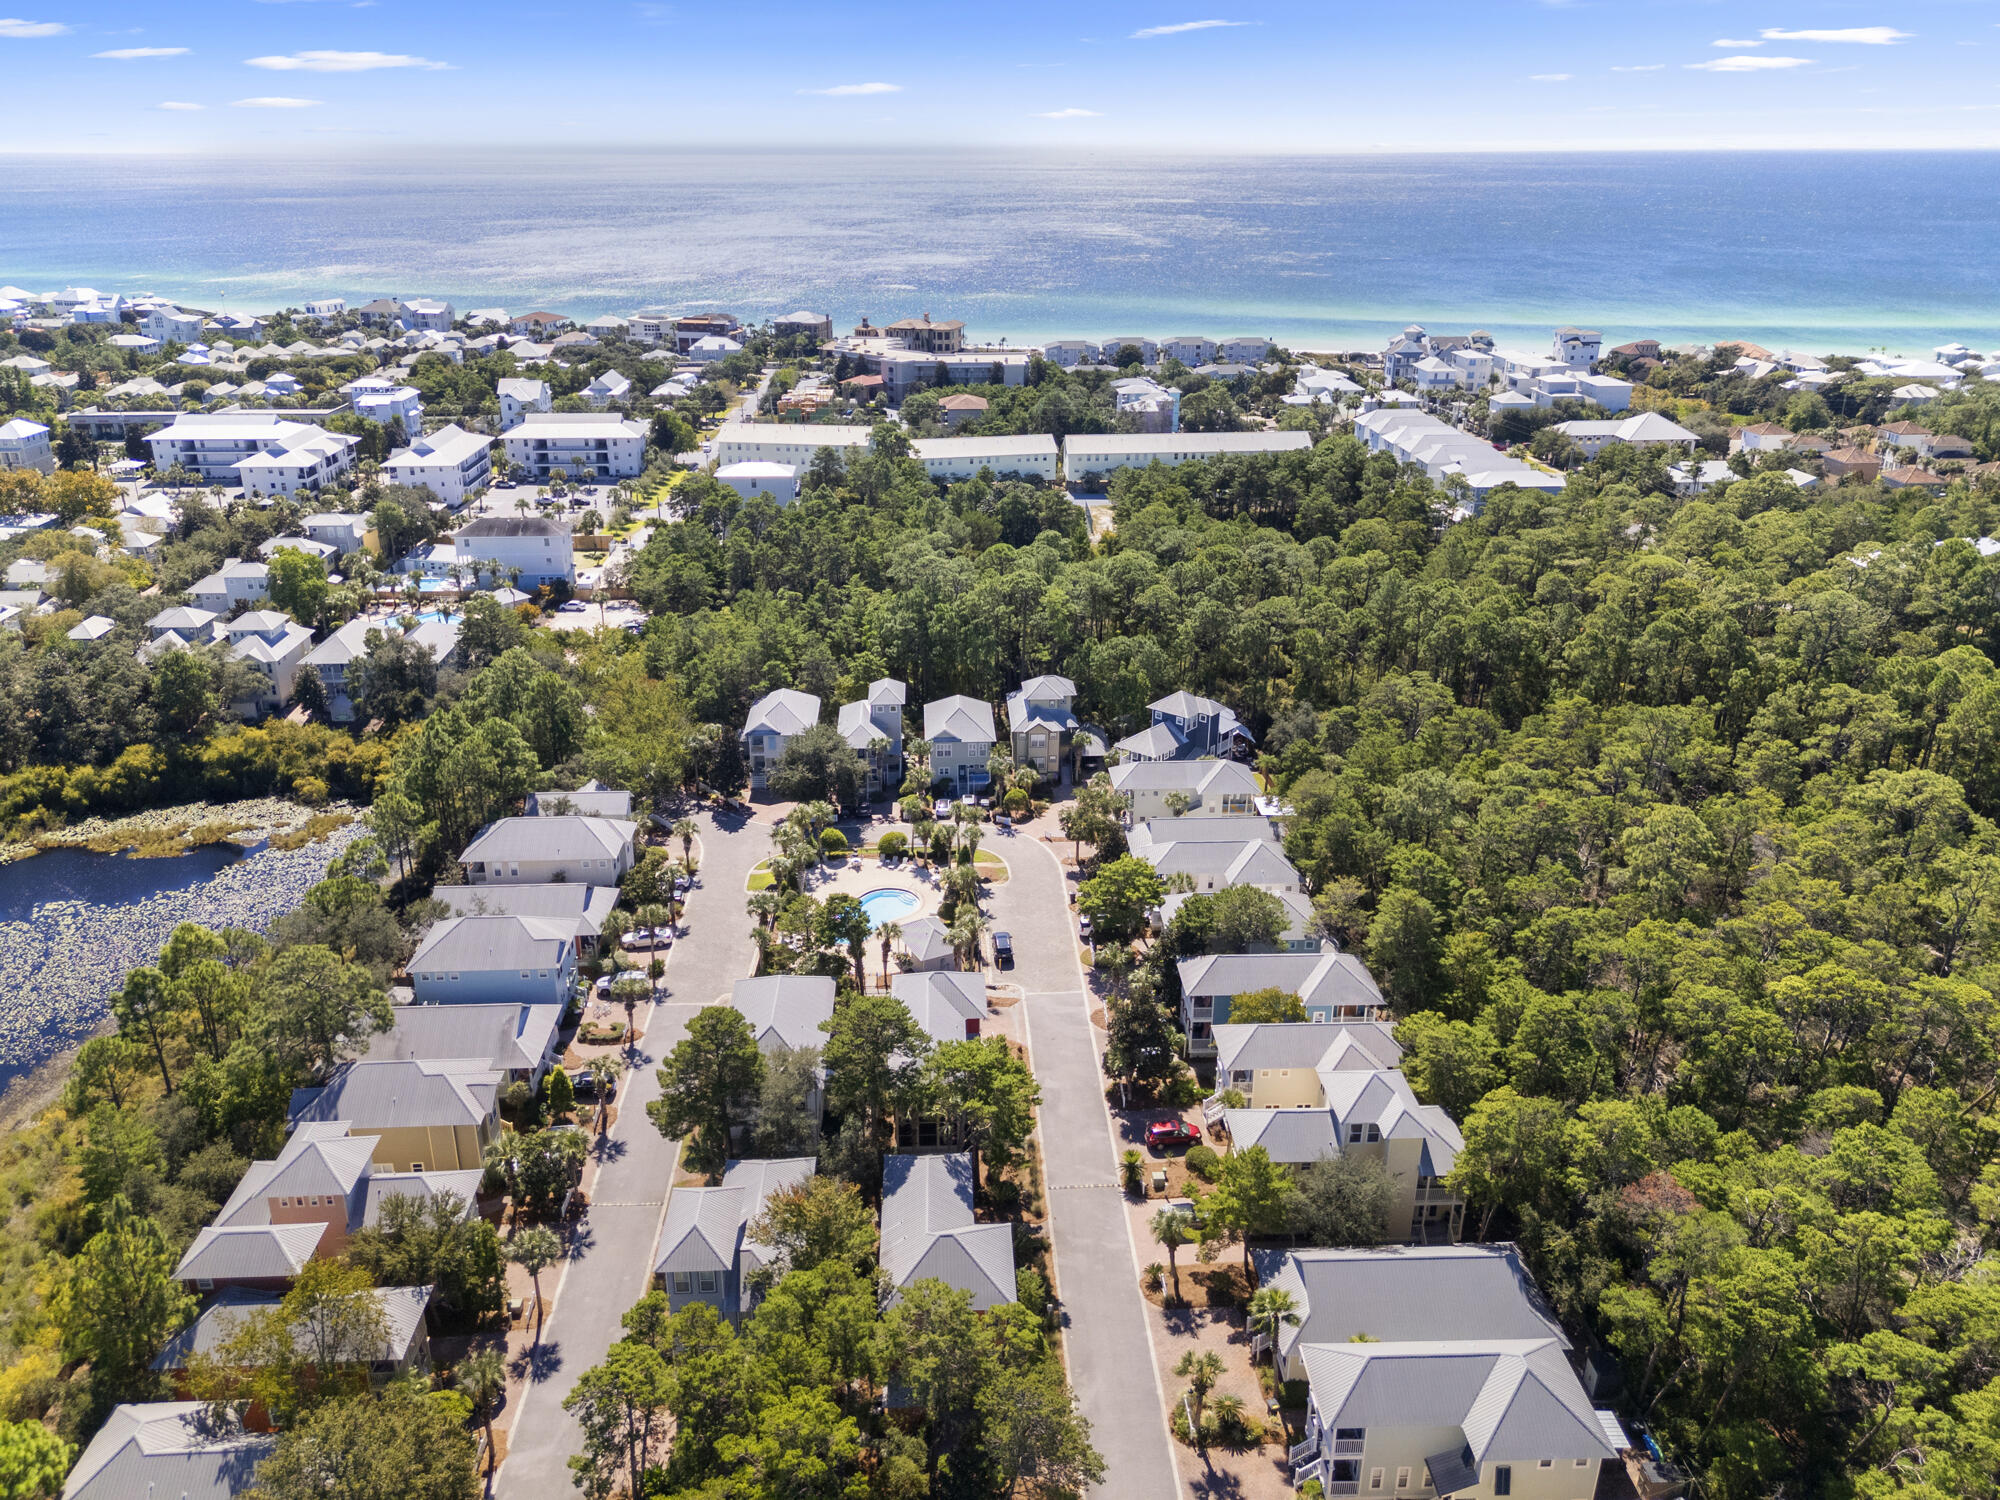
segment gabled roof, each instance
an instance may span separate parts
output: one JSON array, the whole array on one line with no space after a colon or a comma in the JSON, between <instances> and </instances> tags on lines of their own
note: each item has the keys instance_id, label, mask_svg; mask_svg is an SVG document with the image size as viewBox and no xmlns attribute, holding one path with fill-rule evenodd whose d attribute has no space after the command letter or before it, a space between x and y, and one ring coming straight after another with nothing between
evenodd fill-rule
<instances>
[{"instance_id":1,"label":"gabled roof","mask_svg":"<svg viewBox=\"0 0 2000 1500\"><path fill-rule=\"evenodd\" d=\"M941 1043L965 1040L965 1021L983 1019L986 1012L985 982L982 974L951 971L900 972L891 978L890 993L905 1005L915 1020L933 1039Z\"/></svg>"},{"instance_id":2,"label":"gabled roof","mask_svg":"<svg viewBox=\"0 0 2000 1500\"><path fill-rule=\"evenodd\" d=\"M372 1036L364 1061L476 1059L497 1070L533 1070L548 1056L561 1022L561 1005L489 1004L413 1005L397 1007L392 1027Z\"/></svg>"},{"instance_id":3,"label":"gabled roof","mask_svg":"<svg viewBox=\"0 0 2000 1500\"><path fill-rule=\"evenodd\" d=\"M880 1263L894 1287L890 1299L917 1280L935 1278L969 1294L976 1311L1016 1300L1012 1226L1002 1223L980 1225L974 1222L972 1164L969 1153L911 1156L890 1155L884 1159Z\"/></svg>"},{"instance_id":4,"label":"gabled roof","mask_svg":"<svg viewBox=\"0 0 2000 1500\"><path fill-rule=\"evenodd\" d=\"M341 1066L323 1088L293 1090L289 1113L292 1123L345 1121L362 1130L427 1126L476 1128L495 1113L501 1076L479 1059L352 1061Z\"/></svg>"},{"instance_id":5,"label":"gabled roof","mask_svg":"<svg viewBox=\"0 0 2000 1500\"><path fill-rule=\"evenodd\" d=\"M259 1224L203 1228L183 1256L174 1274L181 1281L284 1280L294 1279L313 1256L329 1227L323 1221L281 1225Z\"/></svg>"},{"instance_id":6,"label":"gabled roof","mask_svg":"<svg viewBox=\"0 0 2000 1500\"><path fill-rule=\"evenodd\" d=\"M296 1129L274 1160L252 1162L213 1221L219 1227L251 1227L270 1224L269 1199L273 1197L330 1196L348 1198L369 1173L376 1136L353 1136L344 1122L315 1123Z\"/></svg>"},{"instance_id":7,"label":"gabled roof","mask_svg":"<svg viewBox=\"0 0 2000 1500\"><path fill-rule=\"evenodd\" d=\"M1361 961L1345 953L1316 954L1213 954L1181 961L1178 965L1183 991L1190 996L1231 996L1276 987L1297 995L1306 1005L1379 1006L1384 1003L1381 992Z\"/></svg>"},{"instance_id":8,"label":"gabled roof","mask_svg":"<svg viewBox=\"0 0 2000 1500\"><path fill-rule=\"evenodd\" d=\"M822 1047L827 1039L820 1023L832 1019L837 988L831 977L804 975L770 975L737 980L732 987L732 1005L744 1016L760 1046Z\"/></svg>"},{"instance_id":9,"label":"gabled roof","mask_svg":"<svg viewBox=\"0 0 2000 1500\"><path fill-rule=\"evenodd\" d=\"M524 860L546 862L588 858L616 858L629 849L638 829L634 822L576 815L502 818L487 826L460 855L461 862Z\"/></svg>"},{"instance_id":10,"label":"gabled roof","mask_svg":"<svg viewBox=\"0 0 2000 1500\"><path fill-rule=\"evenodd\" d=\"M164 1402L118 1405L94 1437L67 1478L62 1500L226 1500L249 1487L256 1467L275 1448L276 1438L268 1433L245 1433L234 1419L218 1421L204 1402Z\"/></svg>"},{"instance_id":11,"label":"gabled roof","mask_svg":"<svg viewBox=\"0 0 2000 1500\"><path fill-rule=\"evenodd\" d=\"M1227 796L1254 797L1261 794L1259 783L1250 768L1237 761L1206 758L1181 761L1165 760L1124 762L1112 768L1109 774L1113 790L1121 792L1155 790L1163 792L1183 791L1209 799Z\"/></svg>"},{"instance_id":12,"label":"gabled roof","mask_svg":"<svg viewBox=\"0 0 2000 1500\"><path fill-rule=\"evenodd\" d=\"M155 1371L185 1370L195 1354L213 1354L239 1332L252 1314L278 1306L282 1297L274 1291L228 1288L203 1310L197 1320L174 1335L151 1364ZM433 1292L427 1287L388 1287L371 1289L366 1295L378 1302L386 1325L384 1342L375 1358L399 1363L407 1357L424 1320L424 1313Z\"/></svg>"},{"instance_id":13,"label":"gabled roof","mask_svg":"<svg viewBox=\"0 0 2000 1500\"><path fill-rule=\"evenodd\" d=\"M954 950L945 924L935 916L921 916L900 924L902 945L916 961L922 963L934 962L949 956Z\"/></svg>"},{"instance_id":14,"label":"gabled roof","mask_svg":"<svg viewBox=\"0 0 2000 1500\"><path fill-rule=\"evenodd\" d=\"M571 881L521 884L441 885L432 887L429 898L447 906L456 915L507 915L548 919L568 925L576 936L596 936L619 899L618 887Z\"/></svg>"},{"instance_id":15,"label":"gabled roof","mask_svg":"<svg viewBox=\"0 0 2000 1500\"><path fill-rule=\"evenodd\" d=\"M803 1183L816 1173L815 1158L729 1161L720 1186L677 1189L671 1194L660 1234L654 1265L655 1273L748 1269L739 1265L739 1258L747 1249L753 1262L768 1258L747 1237L748 1227L761 1213L772 1196Z\"/></svg>"},{"instance_id":16,"label":"gabled roof","mask_svg":"<svg viewBox=\"0 0 2000 1500\"><path fill-rule=\"evenodd\" d=\"M1396 1066L1404 1053L1388 1023L1348 1018L1330 1023L1223 1023L1213 1026L1218 1077L1227 1072L1273 1068L1388 1068Z\"/></svg>"},{"instance_id":17,"label":"gabled roof","mask_svg":"<svg viewBox=\"0 0 2000 1500\"><path fill-rule=\"evenodd\" d=\"M429 973L440 971L486 973L559 968L575 935L574 924L557 919L503 915L470 915L445 918L434 926L406 965L410 973Z\"/></svg>"},{"instance_id":18,"label":"gabled roof","mask_svg":"<svg viewBox=\"0 0 2000 1500\"><path fill-rule=\"evenodd\" d=\"M924 738L934 742L941 740L965 743L991 743L996 738L993 714L989 703L962 695L953 695L925 704L924 709Z\"/></svg>"},{"instance_id":19,"label":"gabled roof","mask_svg":"<svg viewBox=\"0 0 2000 1500\"><path fill-rule=\"evenodd\" d=\"M529 816L540 816L543 805L568 802L576 815L625 820L630 820L632 811L632 792L605 787L593 779L583 787L568 791L552 789L530 794L525 805Z\"/></svg>"},{"instance_id":20,"label":"gabled roof","mask_svg":"<svg viewBox=\"0 0 2000 1500\"><path fill-rule=\"evenodd\" d=\"M744 733L767 732L788 736L799 734L818 722L821 700L815 695L791 689L776 689L761 698L751 706L746 719Z\"/></svg>"}]
</instances>

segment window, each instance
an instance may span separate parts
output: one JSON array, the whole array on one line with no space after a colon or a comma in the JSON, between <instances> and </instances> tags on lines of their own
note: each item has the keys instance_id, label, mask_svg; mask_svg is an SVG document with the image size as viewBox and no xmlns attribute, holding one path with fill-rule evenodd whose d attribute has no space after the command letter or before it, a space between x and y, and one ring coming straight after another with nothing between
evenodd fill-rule
<instances>
[{"instance_id":1,"label":"window","mask_svg":"<svg viewBox=\"0 0 2000 1500\"><path fill-rule=\"evenodd\" d=\"M1360 1442L1365 1441L1366 1428L1338 1428L1335 1432L1336 1442Z\"/></svg>"},{"instance_id":2,"label":"window","mask_svg":"<svg viewBox=\"0 0 2000 1500\"><path fill-rule=\"evenodd\" d=\"M414 1173L420 1173L424 1171L424 1164L420 1161L416 1161L411 1164L410 1170Z\"/></svg>"},{"instance_id":3,"label":"window","mask_svg":"<svg viewBox=\"0 0 2000 1500\"><path fill-rule=\"evenodd\" d=\"M1493 1484L1492 1489L1495 1497L1511 1495L1511 1465L1498 1465L1493 1472Z\"/></svg>"},{"instance_id":4,"label":"window","mask_svg":"<svg viewBox=\"0 0 2000 1500\"><path fill-rule=\"evenodd\" d=\"M716 1291L718 1286L717 1272L710 1270L704 1270L697 1273L696 1278L697 1289L704 1293L712 1293Z\"/></svg>"},{"instance_id":5,"label":"window","mask_svg":"<svg viewBox=\"0 0 2000 1500\"><path fill-rule=\"evenodd\" d=\"M204 1291L208 1291L213 1289L214 1283L212 1279L208 1278L197 1278L195 1283L198 1289Z\"/></svg>"},{"instance_id":6,"label":"window","mask_svg":"<svg viewBox=\"0 0 2000 1500\"><path fill-rule=\"evenodd\" d=\"M1586 1458L1579 1458L1574 1461L1574 1466L1579 1469L1587 1468L1592 1461Z\"/></svg>"},{"instance_id":7,"label":"window","mask_svg":"<svg viewBox=\"0 0 2000 1500\"><path fill-rule=\"evenodd\" d=\"M1363 1127L1359 1124L1350 1124L1348 1131L1348 1144L1361 1144Z\"/></svg>"},{"instance_id":8,"label":"window","mask_svg":"<svg viewBox=\"0 0 2000 1500\"><path fill-rule=\"evenodd\" d=\"M1539 1462L1538 1467L1542 1469L1549 1469L1553 1467L1553 1460L1549 1459L1544 1459Z\"/></svg>"},{"instance_id":9,"label":"window","mask_svg":"<svg viewBox=\"0 0 2000 1500\"><path fill-rule=\"evenodd\" d=\"M1366 1128L1366 1140L1371 1143L1379 1142L1381 1138L1380 1128L1377 1124L1371 1123Z\"/></svg>"},{"instance_id":10,"label":"window","mask_svg":"<svg viewBox=\"0 0 2000 1500\"><path fill-rule=\"evenodd\" d=\"M670 1273L670 1283L671 1291L677 1295L688 1295L692 1290L693 1279L691 1273L681 1272Z\"/></svg>"},{"instance_id":11,"label":"window","mask_svg":"<svg viewBox=\"0 0 2000 1500\"><path fill-rule=\"evenodd\" d=\"M1384 1469L1377 1467L1371 1471L1369 1486L1371 1490L1382 1490L1385 1474Z\"/></svg>"},{"instance_id":12,"label":"window","mask_svg":"<svg viewBox=\"0 0 2000 1500\"><path fill-rule=\"evenodd\" d=\"M1396 1488L1400 1491L1410 1487L1411 1477L1411 1469L1407 1467L1399 1467L1396 1476Z\"/></svg>"}]
</instances>

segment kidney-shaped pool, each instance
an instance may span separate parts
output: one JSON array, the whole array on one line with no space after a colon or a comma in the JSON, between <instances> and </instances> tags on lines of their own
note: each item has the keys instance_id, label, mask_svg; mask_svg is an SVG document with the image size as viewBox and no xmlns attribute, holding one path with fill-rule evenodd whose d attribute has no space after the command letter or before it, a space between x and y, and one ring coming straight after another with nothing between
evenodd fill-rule
<instances>
[{"instance_id":1,"label":"kidney-shaped pool","mask_svg":"<svg viewBox=\"0 0 2000 1500\"><path fill-rule=\"evenodd\" d=\"M890 922L900 922L917 914L921 909L921 899L912 892L893 888L882 888L865 893L859 899L871 922L871 929L878 929Z\"/></svg>"}]
</instances>

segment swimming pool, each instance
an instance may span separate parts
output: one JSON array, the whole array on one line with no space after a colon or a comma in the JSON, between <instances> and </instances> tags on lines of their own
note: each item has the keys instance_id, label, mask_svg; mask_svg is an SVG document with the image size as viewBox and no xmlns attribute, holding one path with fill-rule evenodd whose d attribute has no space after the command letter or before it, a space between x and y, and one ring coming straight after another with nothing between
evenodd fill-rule
<instances>
[{"instance_id":1,"label":"swimming pool","mask_svg":"<svg viewBox=\"0 0 2000 1500\"><path fill-rule=\"evenodd\" d=\"M900 922L916 915L921 908L921 901L914 893L898 889L884 888L865 893L858 899L869 916L872 929L879 929L889 922Z\"/></svg>"}]
</instances>

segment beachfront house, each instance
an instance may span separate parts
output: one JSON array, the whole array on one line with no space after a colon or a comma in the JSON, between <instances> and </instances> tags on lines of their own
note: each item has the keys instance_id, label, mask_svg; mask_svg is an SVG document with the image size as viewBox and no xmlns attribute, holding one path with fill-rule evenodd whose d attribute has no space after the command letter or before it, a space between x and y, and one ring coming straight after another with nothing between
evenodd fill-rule
<instances>
[{"instance_id":1,"label":"beachfront house","mask_svg":"<svg viewBox=\"0 0 2000 1500\"><path fill-rule=\"evenodd\" d=\"M635 862L637 823L625 820L566 815L551 817L513 817L498 819L484 829L460 855L469 885L573 882L614 887Z\"/></svg>"},{"instance_id":2,"label":"beachfront house","mask_svg":"<svg viewBox=\"0 0 2000 1500\"><path fill-rule=\"evenodd\" d=\"M1058 784L1074 750L1079 722L1072 708L1077 689L1073 681L1060 675L1046 674L1026 680L1006 701L1006 713L1012 753L1017 765L1033 768L1044 780Z\"/></svg>"},{"instance_id":3,"label":"beachfront house","mask_svg":"<svg viewBox=\"0 0 2000 1500\"><path fill-rule=\"evenodd\" d=\"M884 678L870 683L866 697L838 707L836 728L863 763L867 793L871 797L887 794L902 784L903 773L903 710L908 690L903 682Z\"/></svg>"},{"instance_id":4,"label":"beachfront house","mask_svg":"<svg viewBox=\"0 0 2000 1500\"><path fill-rule=\"evenodd\" d=\"M929 769L933 786L947 783L960 796L987 787L992 779L987 765L997 741L991 705L959 694L927 703L924 708L924 736L931 746Z\"/></svg>"},{"instance_id":5,"label":"beachfront house","mask_svg":"<svg viewBox=\"0 0 2000 1500\"><path fill-rule=\"evenodd\" d=\"M769 774L779 762L790 739L814 726L819 718L820 700L817 696L792 689L776 689L760 698L751 706L739 739L752 792L767 790Z\"/></svg>"},{"instance_id":6,"label":"beachfront house","mask_svg":"<svg viewBox=\"0 0 2000 1500\"><path fill-rule=\"evenodd\" d=\"M1386 1001L1362 961L1346 953L1289 953L1206 955L1180 961L1177 967L1182 989L1182 1020L1190 1057L1203 1058L1215 1056L1214 1026L1228 1021L1234 997L1274 988L1298 997L1312 1022L1323 1024L1345 1018L1368 1019L1380 1013Z\"/></svg>"},{"instance_id":7,"label":"beachfront house","mask_svg":"<svg viewBox=\"0 0 2000 1500\"><path fill-rule=\"evenodd\" d=\"M694 1302L705 1302L734 1324L755 1307L757 1298L750 1284L752 1272L771 1262L776 1252L753 1236L750 1229L775 1195L804 1185L816 1172L816 1159L729 1160L720 1185L676 1188L671 1194L657 1243L653 1272L656 1287L666 1294L670 1311L677 1312Z\"/></svg>"},{"instance_id":8,"label":"beachfront house","mask_svg":"<svg viewBox=\"0 0 2000 1500\"><path fill-rule=\"evenodd\" d=\"M1556 329L1552 342L1552 357L1570 368L1587 371L1597 362L1601 347L1601 335L1598 331L1566 326Z\"/></svg>"},{"instance_id":9,"label":"beachfront house","mask_svg":"<svg viewBox=\"0 0 2000 1500\"><path fill-rule=\"evenodd\" d=\"M445 1004L510 1002L534 1005L566 1004L574 983L577 959L574 923L550 918L492 914L455 916L436 922L407 964L413 992L419 1004Z\"/></svg>"}]
</instances>

